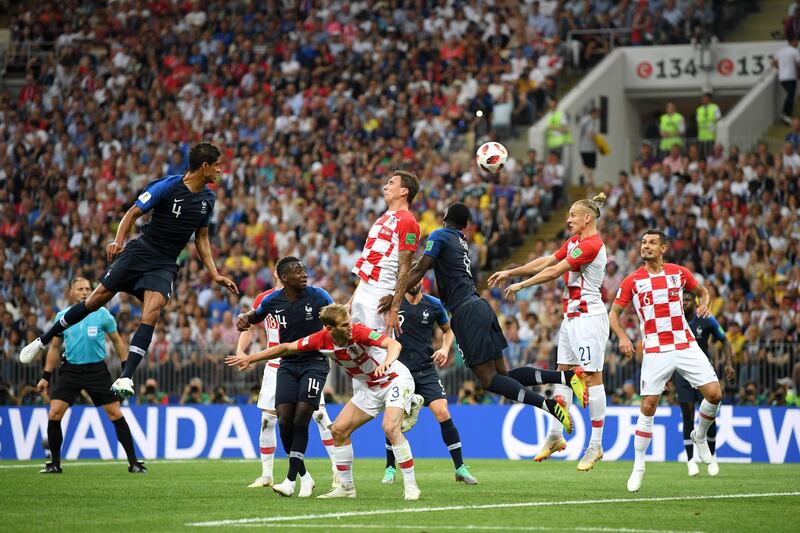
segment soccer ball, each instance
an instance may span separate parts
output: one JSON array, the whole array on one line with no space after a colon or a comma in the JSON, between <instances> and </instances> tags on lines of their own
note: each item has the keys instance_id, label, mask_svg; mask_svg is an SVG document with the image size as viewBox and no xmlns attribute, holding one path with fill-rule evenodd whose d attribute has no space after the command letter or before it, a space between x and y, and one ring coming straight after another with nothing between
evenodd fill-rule
<instances>
[{"instance_id":1,"label":"soccer ball","mask_svg":"<svg viewBox=\"0 0 800 533\"><path fill-rule=\"evenodd\" d=\"M477 149L476 156L476 162L481 169L489 173L495 173L500 171L504 166L507 159L508 153L506 149L502 144L495 142L486 142Z\"/></svg>"}]
</instances>

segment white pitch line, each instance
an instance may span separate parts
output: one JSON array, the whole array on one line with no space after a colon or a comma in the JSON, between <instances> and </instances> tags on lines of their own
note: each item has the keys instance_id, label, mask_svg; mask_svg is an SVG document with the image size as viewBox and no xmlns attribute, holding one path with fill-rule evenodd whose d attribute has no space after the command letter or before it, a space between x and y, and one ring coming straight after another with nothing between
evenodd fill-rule
<instances>
[{"instance_id":1,"label":"white pitch line","mask_svg":"<svg viewBox=\"0 0 800 533\"><path fill-rule=\"evenodd\" d=\"M146 464L180 464L205 463L213 461L217 462L221 460L225 462L237 463L246 462L254 462L257 460L251 459L169 459L149 460L145 459ZM101 460L97 461L76 460L72 461L62 461L62 467L102 466L108 466L124 464L128 464L127 460ZM42 468L45 458L42 463L10 464L0 464L0 469L9 469Z\"/></svg>"},{"instance_id":2,"label":"white pitch line","mask_svg":"<svg viewBox=\"0 0 800 533\"><path fill-rule=\"evenodd\" d=\"M773 497L800 496L800 491L782 492L760 493L685 496L642 498L622 498L562 501L543 501L474 505L459 505L435 507L406 508L340 512L317 514L249 518L185 523L191 527L215 527L233 525L286 522L316 519L343 518L361 516L369 516L404 513L418 513L444 511L453 511L485 509L494 509L575 505L621 503L648 503L670 501L703 500L738 499Z\"/></svg>"},{"instance_id":3,"label":"white pitch line","mask_svg":"<svg viewBox=\"0 0 800 533\"><path fill-rule=\"evenodd\" d=\"M591 527L559 527L537 526L491 526L463 525L459 526L451 525L387 525L365 524L281 524L280 528L325 529L346 529L350 530L363 529L398 530L414 530L418 531L441 530L502 531L565 531L601 533L706 533L701 531L643 529L631 528ZM260 524L241 524L236 527L264 527Z\"/></svg>"}]
</instances>

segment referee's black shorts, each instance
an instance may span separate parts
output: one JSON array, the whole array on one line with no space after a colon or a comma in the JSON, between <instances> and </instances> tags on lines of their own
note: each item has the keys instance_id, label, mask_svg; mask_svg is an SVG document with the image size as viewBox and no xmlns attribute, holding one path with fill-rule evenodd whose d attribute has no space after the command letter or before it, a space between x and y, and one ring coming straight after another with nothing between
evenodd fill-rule
<instances>
[{"instance_id":1,"label":"referee's black shorts","mask_svg":"<svg viewBox=\"0 0 800 533\"><path fill-rule=\"evenodd\" d=\"M86 390L95 406L100 406L119 401L117 397L111 392L112 378L105 362L101 362L85 364L72 364L65 361L60 365L55 377L55 384L52 389L50 398L60 400L72 405L78 397L82 390Z\"/></svg>"}]
</instances>

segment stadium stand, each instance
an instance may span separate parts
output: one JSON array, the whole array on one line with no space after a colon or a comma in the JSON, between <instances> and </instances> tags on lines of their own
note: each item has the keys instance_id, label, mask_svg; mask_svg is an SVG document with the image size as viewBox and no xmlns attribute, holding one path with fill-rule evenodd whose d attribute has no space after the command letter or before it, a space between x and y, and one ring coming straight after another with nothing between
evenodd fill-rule
<instances>
[{"instance_id":1,"label":"stadium stand","mask_svg":"<svg viewBox=\"0 0 800 533\"><path fill-rule=\"evenodd\" d=\"M106 268L101 245L111 239L121 213L150 179L184 171L189 145L205 138L225 147L226 172L220 185L212 230L215 253L244 293L240 300L211 287L191 246L182 256L179 283L135 383L154 378L152 395L142 387L142 401L178 400L194 376L219 398L249 397L253 378L230 372L220 361L236 345L235 315L272 282L271 266L281 254L304 257L312 281L342 302L354 289L350 273L373 217L384 208L379 189L391 168L410 168L423 178L422 191L414 205L424 236L437 227L443 207L457 197L470 205L475 223L470 231L475 276L496 266L557 209L560 183L548 174L543 155L532 152L494 178L479 174L469 154L481 139L512 134L541 115L569 77L591 66L613 46L692 42L701 30L714 33L737 15L730 3L664 1L654 10L640 2L580 1L515 3L494 13L480 1L455 10L450 3L422 2L422 12L398 2L332 2L278 12L267 9L269 2L70 1L11 2L10 41L0 60L5 89L0 95L0 262L4 265L0 285L0 403L43 403L30 384L39 371L20 366L15 355L66 305L65 286L76 273L97 280ZM607 298L636 260L635 236L648 226L692 229L671 232L676 252L716 289L715 310L736 348L739 402L748 402L751 381L764 402L789 382L800 384L798 357L798 199L796 166L788 173L785 157L766 153L725 160L720 170L699 169L678 177L636 164L607 191L612 199L601 228L614 261L605 281ZM511 366L529 363L554 366L556 331L561 318L560 289L555 282L538 294L522 293L515 304L485 290L507 333ZM135 299L121 293L110 305L124 336L135 329L140 309ZM608 347L608 387L618 391L637 371ZM442 375L454 398L467 374L457 356ZM332 399L349 393L347 380L335 374L328 389ZM561 242L538 242L532 256L551 250Z\"/></svg>"}]
</instances>

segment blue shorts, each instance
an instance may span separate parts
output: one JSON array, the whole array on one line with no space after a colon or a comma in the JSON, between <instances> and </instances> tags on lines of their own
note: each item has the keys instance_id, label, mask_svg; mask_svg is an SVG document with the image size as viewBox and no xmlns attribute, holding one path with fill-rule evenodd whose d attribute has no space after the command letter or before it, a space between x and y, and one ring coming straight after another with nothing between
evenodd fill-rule
<instances>
[{"instance_id":1,"label":"blue shorts","mask_svg":"<svg viewBox=\"0 0 800 533\"><path fill-rule=\"evenodd\" d=\"M467 366L471 368L502 357L502 352L508 345L500 326L495 313L487 301L482 298L477 298L462 305L456 309L451 319L451 326L454 333L457 345Z\"/></svg>"},{"instance_id":2,"label":"blue shorts","mask_svg":"<svg viewBox=\"0 0 800 533\"><path fill-rule=\"evenodd\" d=\"M140 237L128 243L123 250L112 263L100 281L102 285L113 292L126 292L143 301L145 290L160 292L168 301L172 294L174 281L178 272L178 266L175 260L163 256L147 244L142 242Z\"/></svg>"},{"instance_id":3,"label":"blue shorts","mask_svg":"<svg viewBox=\"0 0 800 533\"><path fill-rule=\"evenodd\" d=\"M677 396L679 403L699 403L702 401L703 397L702 393L697 389L693 388L689 382L678 372L674 372L672 379L674 385L675 385Z\"/></svg>"},{"instance_id":4,"label":"blue shorts","mask_svg":"<svg viewBox=\"0 0 800 533\"><path fill-rule=\"evenodd\" d=\"M434 366L429 366L419 370L411 371L415 386L415 393L421 395L424 399L424 405L428 405L433 401L441 399L447 400L447 396L437 371Z\"/></svg>"},{"instance_id":5,"label":"blue shorts","mask_svg":"<svg viewBox=\"0 0 800 533\"><path fill-rule=\"evenodd\" d=\"M318 409L329 369L329 364L325 361L305 364L282 363L277 371L277 378L275 396L275 406L285 403L296 404L302 402L312 404L315 410Z\"/></svg>"}]
</instances>

